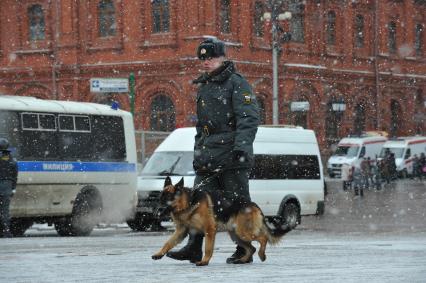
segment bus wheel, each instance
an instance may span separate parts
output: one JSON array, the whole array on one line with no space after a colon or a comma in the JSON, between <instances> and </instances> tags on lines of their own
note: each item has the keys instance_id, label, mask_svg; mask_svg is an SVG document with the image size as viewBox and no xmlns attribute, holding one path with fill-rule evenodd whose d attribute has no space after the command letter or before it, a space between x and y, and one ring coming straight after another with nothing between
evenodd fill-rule
<instances>
[{"instance_id":1,"label":"bus wheel","mask_svg":"<svg viewBox=\"0 0 426 283\"><path fill-rule=\"evenodd\" d=\"M88 236L92 232L93 228L97 225L99 221L102 208L102 202L99 193L95 190L87 190L78 194L74 203L73 211L71 216L68 216L56 222L55 223L55 228L59 235L64 236Z\"/></svg>"},{"instance_id":2,"label":"bus wheel","mask_svg":"<svg viewBox=\"0 0 426 283\"><path fill-rule=\"evenodd\" d=\"M300 215L300 210L297 204L293 202L286 202L284 206L282 212L282 216L284 220L288 225L291 230L295 228L299 223Z\"/></svg>"},{"instance_id":3,"label":"bus wheel","mask_svg":"<svg viewBox=\"0 0 426 283\"><path fill-rule=\"evenodd\" d=\"M10 222L10 231L14 237L16 237L23 236L26 230L30 228L33 224L33 221L29 219L21 218L12 218Z\"/></svg>"}]
</instances>

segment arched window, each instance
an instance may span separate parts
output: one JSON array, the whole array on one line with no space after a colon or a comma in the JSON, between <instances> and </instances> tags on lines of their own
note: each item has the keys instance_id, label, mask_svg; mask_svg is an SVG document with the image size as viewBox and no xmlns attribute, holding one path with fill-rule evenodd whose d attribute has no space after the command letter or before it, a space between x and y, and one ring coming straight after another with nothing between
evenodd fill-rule
<instances>
[{"instance_id":1,"label":"arched window","mask_svg":"<svg viewBox=\"0 0 426 283\"><path fill-rule=\"evenodd\" d=\"M33 5L28 8L29 32L29 40L31 41L44 40L45 38L45 22L43 9L41 5L37 4Z\"/></svg>"},{"instance_id":2,"label":"arched window","mask_svg":"<svg viewBox=\"0 0 426 283\"><path fill-rule=\"evenodd\" d=\"M231 11L230 0L221 0L220 3L220 31L223 33L227 34L231 33Z\"/></svg>"},{"instance_id":3,"label":"arched window","mask_svg":"<svg viewBox=\"0 0 426 283\"><path fill-rule=\"evenodd\" d=\"M170 18L169 1L167 0L152 0L152 29L153 33L165 33L170 31Z\"/></svg>"},{"instance_id":4,"label":"arched window","mask_svg":"<svg viewBox=\"0 0 426 283\"><path fill-rule=\"evenodd\" d=\"M363 48L364 46L364 18L363 16L358 14L355 18L355 47L359 48Z\"/></svg>"},{"instance_id":5,"label":"arched window","mask_svg":"<svg viewBox=\"0 0 426 283\"><path fill-rule=\"evenodd\" d=\"M392 98L390 106L391 114L390 126L389 133L391 137L395 137L399 135L398 134L401 128L401 118L399 117L403 117L402 114L402 110L401 106L398 101L397 101L393 99Z\"/></svg>"},{"instance_id":6,"label":"arched window","mask_svg":"<svg viewBox=\"0 0 426 283\"><path fill-rule=\"evenodd\" d=\"M256 1L255 4L254 9L254 13L253 28L254 36L259 37L263 37L264 35L264 28L263 15L265 11L264 3L260 1Z\"/></svg>"},{"instance_id":7,"label":"arched window","mask_svg":"<svg viewBox=\"0 0 426 283\"><path fill-rule=\"evenodd\" d=\"M354 134L359 135L361 135L365 130L366 121L366 117L365 108L366 108L364 103L360 103L355 106L355 114L353 130L354 128Z\"/></svg>"},{"instance_id":8,"label":"arched window","mask_svg":"<svg viewBox=\"0 0 426 283\"><path fill-rule=\"evenodd\" d=\"M156 131L170 131L174 130L176 126L175 113L175 108L173 102L166 94L160 93L155 96L151 104L150 121L150 129Z\"/></svg>"},{"instance_id":9,"label":"arched window","mask_svg":"<svg viewBox=\"0 0 426 283\"><path fill-rule=\"evenodd\" d=\"M98 21L99 25L98 30L100 38L101 37L115 36L117 28L115 13L115 9L113 0L103 0L98 3Z\"/></svg>"},{"instance_id":10,"label":"arched window","mask_svg":"<svg viewBox=\"0 0 426 283\"><path fill-rule=\"evenodd\" d=\"M290 20L290 26L291 40L295 42L299 42L303 43L304 41L304 7L306 6L302 3L306 1L294 0L290 0L292 1L289 1L288 11L292 12L292 16Z\"/></svg>"},{"instance_id":11,"label":"arched window","mask_svg":"<svg viewBox=\"0 0 426 283\"><path fill-rule=\"evenodd\" d=\"M293 116L292 123L293 125L300 126L306 129L307 127L307 112L303 111L299 111L297 112L293 112Z\"/></svg>"},{"instance_id":12,"label":"arched window","mask_svg":"<svg viewBox=\"0 0 426 283\"><path fill-rule=\"evenodd\" d=\"M388 49L390 53L395 53L397 49L396 36L396 23L394 22L390 22L388 25Z\"/></svg>"},{"instance_id":13,"label":"arched window","mask_svg":"<svg viewBox=\"0 0 426 283\"><path fill-rule=\"evenodd\" d=\"M391 112L390 129L390 137L396 137L401 128L401 119L403 112L402 114L402 109L398 101L394 100L391 100L390 107Z\"/></svg>"},{"instance_id":14,"label":"arched window","mask_svg":"<svg viewBox=\"0 0 426 283\"><path fill-rule=\"evenodd\" d=\"M425 106L425 102L423 98L422 90L419 89L416 94L415 101L414 117L415 127L415 133L421 135L426 134L424 131L426 128L426 115Z\"/></svg>"},{"instance_id":15,"label":"arched window","mask_svg":"<svg viewBox=\"0 0 426 283\"><path fill-rule=\"evenodd\" d=\"M308 114L310 107L309 101L304 97L303 97L301 98L300 98L296 101L292 101L290 105L291 115L291 122L293 125L300 126L304 128L308 128Z\"/></svg>"},{"instance_id":16,"label":"arched window","mask_svg":"<svg viewBox=\"0 0 426 283\"><path fill-rule=\"evenodd\" d=\"M415 52L417 56L421 56L423 52L423 31L424 29L422 24L417 24L415 28L415 44L414 46Z\"/></svg>"},{"instance_id":17,"label":"arched window","mask_svg":"<svg viewBox=\"0 0 426 283\"><path fill-rule=\"evenodd\" d=\"M347 109L343 99L331 98L327 104L326 120L325 125L325 132L327 141L330 145L338 142L339 138L339 132L338 130L340 126L344 110Z\"/></svg>"},{"instance_id":18,"label":"arched window","mask_svg":"<svg viewBox=\"0 0 426 283\"><path fill-rule=\"evenodd\" d=\"M336 39L336 13L333 11L329 11L327 14L326 36L326 44L329 45L335 45Z\"/></svg>"}]
</instances>

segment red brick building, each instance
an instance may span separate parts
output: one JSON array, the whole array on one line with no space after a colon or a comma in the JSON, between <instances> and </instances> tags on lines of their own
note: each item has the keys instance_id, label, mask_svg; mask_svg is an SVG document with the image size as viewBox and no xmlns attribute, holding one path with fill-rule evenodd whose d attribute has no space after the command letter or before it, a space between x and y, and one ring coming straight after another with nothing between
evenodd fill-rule
<instances>
[{"instance_id":1,"label":"red brick building","mask_svg":"<svg viewBox=\"0 0 426 283\"><path fill-rule=\"evenodd\" d=\"M130 109L128 97L124 94L96 94L90 92L89 79L94 78L127 78L132 71L136 77L135 123L138 129L170 130L178 126L193 125L194 119L196 89L190 81L198 75L195 49L205 35L215 36L227 42L228 57L235 61L240 72L248 78L263 108L262 115L265 123L272 123L271 23L261 17L270 9L269 0L138 0L1 0L0 8L0 92L11 94L53 99L103 102L113 99L118 100L124 109ZM281 11L292 11L292 19L280 23L281 31L291 32L292 40L283 44L279 64L279 122L283 124L298 124L315 130L323 148L345 135L366 130L384 130L394 135L425 134L426 68L425 50L426 0L293 0L277 1L281 3Z\"/></svg>"}]
</instances>

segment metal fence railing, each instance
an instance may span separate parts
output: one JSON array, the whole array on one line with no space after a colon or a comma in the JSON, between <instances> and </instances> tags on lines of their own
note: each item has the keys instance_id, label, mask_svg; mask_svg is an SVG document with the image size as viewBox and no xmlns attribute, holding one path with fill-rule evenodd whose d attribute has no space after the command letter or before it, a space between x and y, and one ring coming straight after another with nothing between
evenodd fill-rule
<instances>
[{"instance_id":1,"label":"metal fence railing","mask_svg":"<svg viewBox=\"0 0 426 283\"><path fill-rule=\"evenodd\" d=\"M136 143L138 163L138 168L139 172L143 167L148 159L161 142L171 133L169 132L152 131L140 130L135 131L136 137Z\"/></svg>"}]
</instances>

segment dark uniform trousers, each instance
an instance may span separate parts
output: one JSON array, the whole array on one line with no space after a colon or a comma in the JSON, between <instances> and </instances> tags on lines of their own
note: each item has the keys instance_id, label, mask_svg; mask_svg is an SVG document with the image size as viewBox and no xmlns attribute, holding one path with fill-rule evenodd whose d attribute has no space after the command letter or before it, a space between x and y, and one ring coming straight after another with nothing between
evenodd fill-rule
<instances>
[{"instance_id":1,"label":"dark uniform trousers","mask_svg":"<svg viewBox=\"0 0 426 283\"><path fill-rule=\"evenodd\" d=\"M10 236L9 225L10 227L10 217L9 213L10 204L13 188L13 182L9 180L0 180L0 237L3 236Z\"/></svg>"},{"instance_id":2,"label":"dark uniform trousers","mask_svg":"<svg viewBox=\"0 0 426 283\"><path fill-rule=\"evenodd\" d=\"M216 212L221 220L225 220L236 210L240 209L251 202L249 191L249 173L250 169L244 168L238 169L229 169L221 171L218 173L212 173L205 175L197 174L194 183L194 187L199 190L207 192L212 196L213 200L217 202L215 205L218 209Z\"/></svg>"}]
</instances>

